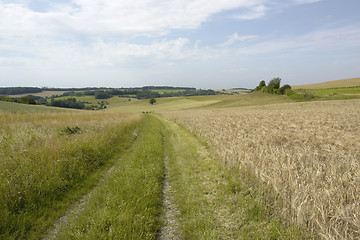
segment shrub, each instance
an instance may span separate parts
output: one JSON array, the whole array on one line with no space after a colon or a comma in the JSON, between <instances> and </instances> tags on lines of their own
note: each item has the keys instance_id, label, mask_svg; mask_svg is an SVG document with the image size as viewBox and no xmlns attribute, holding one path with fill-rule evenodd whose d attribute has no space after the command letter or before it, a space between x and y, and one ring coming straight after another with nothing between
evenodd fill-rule
<instances>
[{"instance_id":1,"label":"shrub","mask_svg":"<svg viewBox=\"0 0 360 240\"><path fill-rule=\"evenodd\" d=\"M291 89L291 86L287 84L278 89L278 94L280 95L284 95L287 89Z\"/></svg>"},{"instance_id":2,"label":"shrub","mask_svg":"<svg viewBox=\"0 0 360 240\"><path fill-rule=\"evenodd\" d=\"M156 99L155 98L151 98L149 101L150 105L151 103L152 105L156 103Z\"/></svg>"}]
</instances>

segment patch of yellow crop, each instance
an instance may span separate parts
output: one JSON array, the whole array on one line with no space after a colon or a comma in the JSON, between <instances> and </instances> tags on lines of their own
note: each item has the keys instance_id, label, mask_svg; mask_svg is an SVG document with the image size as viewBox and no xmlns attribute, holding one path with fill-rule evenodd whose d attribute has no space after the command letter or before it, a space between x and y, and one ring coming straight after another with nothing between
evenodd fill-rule
<instances>
[{"instance_id":1,"label":"patch of yellow crop","mask_svg":"<svg viewBox=\"0 0 360 240\"><path fill-rule=\"evenodd\" d=\"M349 79L346 79L330 81L319 83L312 84L298 85L292 86L292 89L315 89L332 88L336 88L353 87L360 86L360 78L353 78Z\"/></svg>"},{"instance_id":2,"label":"patch of yellow crop","mask_svg":"<svg viewBox=\"0 0 360 240\"><path fill-rule=\"evenodd\" d=\"M249 171L264 183L274 189L276 196L271 201L282 216L307 229L311 233L325 239L355 239L360 238L360 203L359 199L360 181L360 100L295 103L225 109L192 110L162 113L166 118L175 120L210 143L220 157L229 168L238 169L243 172Z\"/></svg>"}]
</instances>

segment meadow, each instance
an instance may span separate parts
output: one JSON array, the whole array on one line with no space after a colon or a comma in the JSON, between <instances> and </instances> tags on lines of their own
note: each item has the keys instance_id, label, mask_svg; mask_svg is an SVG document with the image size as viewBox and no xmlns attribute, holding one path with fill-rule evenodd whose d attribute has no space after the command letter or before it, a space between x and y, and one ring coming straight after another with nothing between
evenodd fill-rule
<instances>
[{"instance_id":1,"label":"meadow","mask_svg":"<svg viewBox=\"0 0 360 240\"><path fill-rule=\"evenodd\" d=\"M0 202L1 206L0 213L0 235L2 239L35 239L57 218L61 216L71 202L97 181L91 178L97 172L107 165L113 155L126 149L130 146L134 138L133 134L135 127L141 116L132 114L112 114L88 112L40 112L27 111L23 112L1 112L0 119Z\"/></svg>"},{"instance_id":2,"label":"meadow","mask_svg":"<svg viewBox=\"0 0 360 240\"><path fill-rule=\"evenodd\" d=\"M360 205L358 199L360 170L359 172L360 146L360 100L355 100L340 101L297 103L245 107L241 108L195 110L161 113L167 118L179 123L211 145L217 155L229 169L237 169L244 177L244 182L251 183L257 188L262 190L265 200L270 206L274 207L279 215L305 229L314 236L326 239L352 239L359 238L360 218Z\"/></svg>"}]
</instances>

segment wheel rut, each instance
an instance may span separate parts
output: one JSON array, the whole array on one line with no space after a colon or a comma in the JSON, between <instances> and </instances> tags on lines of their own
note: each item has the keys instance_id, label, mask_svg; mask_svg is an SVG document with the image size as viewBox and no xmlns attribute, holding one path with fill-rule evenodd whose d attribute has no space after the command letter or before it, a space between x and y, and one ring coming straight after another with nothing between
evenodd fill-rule
<instances>
[{"instance_id":1,"label":"wheel rut","mask_svg":"<svg viewBox=\"0 0 360 240\"><path fill-rule=\"evenodd\" d=\"M179 224L178 219L179 211L173 201L172 193L173 195L173 189L169 182L169 165L168 163L169 159L167 155L164 159L165 171L165 175L163 189L163 206L164 210L162 218L163 222L164 220L164 225L161 227L159 236L159 240L176 240L180 239L178 231L179 231Z\"/></svg>"}]
</instances>

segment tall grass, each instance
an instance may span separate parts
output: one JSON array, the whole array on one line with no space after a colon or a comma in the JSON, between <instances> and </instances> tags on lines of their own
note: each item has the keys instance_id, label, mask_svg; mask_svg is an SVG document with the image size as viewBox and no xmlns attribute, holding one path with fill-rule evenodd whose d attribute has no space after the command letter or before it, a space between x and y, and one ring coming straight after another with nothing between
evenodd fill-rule
<instances>
[{"instance_id":1,"label":"tall grass","mask_svg":"<svg viewBox=\"0 0 360 240\"><path fill-rule=\"evenodd\" d=\"M97 169L104 165L114 153L130 146L133 138L133 132L139 115L92 113L7 113L2 112L0 116L0 220L0 238L5 239L19 238L24 239L32 235L37 236L46 226L47 219L56 218L49 209L58 208L65 196ZM69 129L78 129L72 133L65 130Z\"/></svg>"},{"instance_id":2,"label":"tall grass","mask_svg":"<svg viewBox=\"0 0 360 240\"><path fill-rule=\"evenodd\" d=\"M159 217L162 210L162 189L164 172L163 133L162 134L163 125L155 118L147 115L141 123L138 129L138 137L130 149L114 166L114 167L102 183L97 186L91 194L91 196L81 212L76 215L72 216L68 223L62 226L57 237L59 239L157 239L157 237L161 222Z\"/></svg>"},{"instance_id":3,"label":"tall grass","mask_svg":"<svg viewBox=\"0 0 360 240\"><path fill-rule=\"evenodd\" d=\"M276 209L279 215L297 224L307 230L315 237L320 237L324 239L360 239L360 203L359 198L360 186L359 182L360 172L360 107L360 100L297 103L230 109L203 110L167 113L163 115L169 118L174 119L209 142L228 168L238 170L245 180L263 191L266 201ZM269 185L273 190L267 191Z\"/></svg>"}]
</instances>

